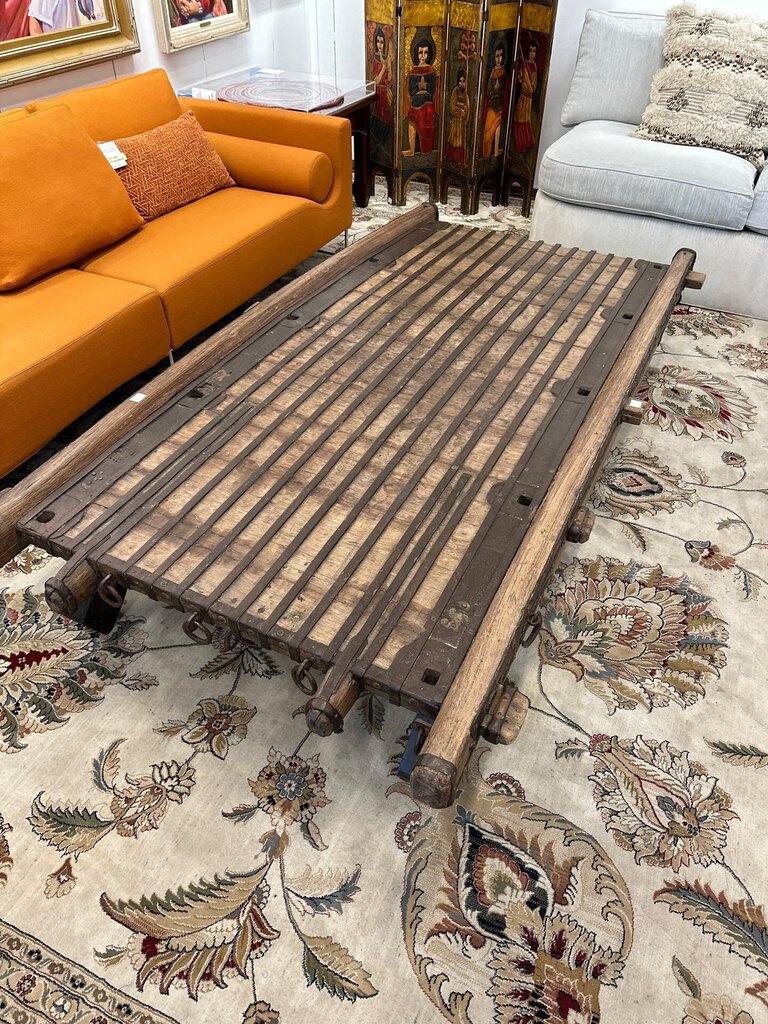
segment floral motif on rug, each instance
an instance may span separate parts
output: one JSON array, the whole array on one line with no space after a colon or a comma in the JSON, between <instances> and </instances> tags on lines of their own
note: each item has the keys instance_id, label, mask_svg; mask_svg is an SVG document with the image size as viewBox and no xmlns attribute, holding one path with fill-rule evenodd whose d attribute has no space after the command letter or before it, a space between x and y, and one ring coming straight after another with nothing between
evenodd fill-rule
<instances>
[{"instance_id":1,"label":"floral motif on rug","mask_svg":"<svg viewBox=\"0 0 768 1024\"><path fill-rule=\"evenodd\" d=\"M707 438L730 443L753 428L756 415L755 406L743 391L723 378L698 369L691 370L681 366L650 367L638 391L638 396L646 405L645 422L657 424L662 430L670 429L676 434L688 433L695 439Z\"/></svg>"},{"instance_id":2,"label":"floral motif on rug","mask_svg":"<svg viewBox=\"0 0 768 1024\"><path fill-rule=\"evenodd\" d=\"M511 796L509 779L499 785L479 772L480 751L469 765L455 806L445 811L425 813L406 863L402 913L409 958L422 988L447 1020L477 1021L591 1021L600 1019L600 988L618 984L632 945L633 919L630 894L614 863L592 837L561 816L527 801L519 784Z\"/></svg>"},{"instance_id":3,"label":"floral motif on rug","mask_svg":"<svg viewBox=\"0 0 768 1024\"><path fill-rule=\"evenodd\" d=\"M541 597L539 641L519 653L510 673L531 705L515 745L477 748L453 807L439 813L417 806L397 772L410 716L371 693L363 695L341 735L324 740L306 733L287 659L216 630L200 645L185 637L178 614L131 593L117 629L106 638L50 613L41 594L59 561L29 548L0 572L0 1022L17 1024L209 1024L304 1024L309 1020L483 1024L760 1024L768 1018L768 871L762 834L768 770L768 726L761 715L768 643L764 627L768 580L768 437L762 412L768 380L768 323L680 306L638 391L645 404L644 423L617 431L590 499L597 523L587 545L566 545Z\"/></svg>"},{"instance_id":4,"label":"floral motif on rug","mask_svg":"<svg viewBox=\"0 0 768 1024\"><path fill-rule=\"evenodd\" d=\"M106 685L117 682L129 689L138 690L158 684L153 676L129 672L131 659L142 649L144 635L139 628L144 619L134 616L123 617L106 641L72 621L50 616L41 595L26 587L21 593L0 593L0 754L22 750L29 735L61 727L71 715L87 710L100 702ZM20 557L21 572L28 572L30 567L43 565L48 561L27 550Z\"/></svg>"}]
</instances>

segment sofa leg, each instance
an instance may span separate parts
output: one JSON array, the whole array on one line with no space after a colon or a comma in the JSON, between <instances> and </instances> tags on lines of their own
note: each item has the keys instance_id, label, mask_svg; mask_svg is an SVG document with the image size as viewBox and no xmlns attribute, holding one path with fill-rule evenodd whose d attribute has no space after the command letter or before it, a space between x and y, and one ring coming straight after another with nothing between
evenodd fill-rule
<instances>
[{"instance_id":1,"label":"sofa leg","mask_svg":"<svg viewBox=\"0 0 768 1024\"><path fill-rule=\"evenodd\" d=\"M169 349L168 353L168 357L169 365L173 366L175 361L175 359L173 349Z\"/></svg>"}]
</instances>

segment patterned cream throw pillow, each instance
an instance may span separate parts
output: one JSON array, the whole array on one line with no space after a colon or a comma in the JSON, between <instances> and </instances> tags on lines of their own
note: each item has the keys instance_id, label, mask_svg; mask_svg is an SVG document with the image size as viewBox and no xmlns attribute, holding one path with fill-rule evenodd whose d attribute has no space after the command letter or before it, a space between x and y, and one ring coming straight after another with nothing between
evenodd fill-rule
<instances>
[{"instance_id":1,"label":"patterned cream throw pillow","mask_svg":"<svg viewBox=\"0 0 768 1024\"><path fill-rule=\"evenodd\" d=\"M663 142L722 150L747 159L760 169L765 163L764 149L768 149L768 23L751 18L715 13L701 13L691 4L683 4L668 11L664 48L664 66L653 78L650 101L634 137Z\"/></svg>"}]
</instances>

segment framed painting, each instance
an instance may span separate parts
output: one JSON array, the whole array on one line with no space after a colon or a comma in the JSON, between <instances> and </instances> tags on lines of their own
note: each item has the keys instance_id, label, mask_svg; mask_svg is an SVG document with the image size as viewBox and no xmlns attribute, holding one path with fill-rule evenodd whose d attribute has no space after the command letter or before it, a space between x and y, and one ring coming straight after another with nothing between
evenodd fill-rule
<instances>
[{"instance_id":1,"label":"framed painting","mask_svg":"<svg viewBox=\"0 0 768 1024\"><path fill-rule=\"evenodd\" d=\"M161 50L167 53L248 30L250 26L248 0L153 0Z\"/></svg>"},{"instance_id":2,"label":"framed painting","mask_svg":"<svg viewBox=\"0 0 768 1024\"><path fill-rule=\"evenodd\" d=\"M108 60L140 50L131 0L0 0L0 87L77 68L100 61Z\"/></svg>"}]
</instances>

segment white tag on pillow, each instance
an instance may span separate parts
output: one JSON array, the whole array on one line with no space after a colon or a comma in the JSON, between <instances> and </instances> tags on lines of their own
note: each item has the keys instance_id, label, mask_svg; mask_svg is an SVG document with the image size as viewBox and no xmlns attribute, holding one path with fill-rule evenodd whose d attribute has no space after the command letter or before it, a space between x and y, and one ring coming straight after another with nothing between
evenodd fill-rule
<instances>
[{"instance_id":1,"label":"white tag on pillow","mask_svg":"<svg viewBox=\"0 0 768 1024\"><path fill-rule=\"evenodd\" d=\"M120 150L115 142L108 142L104 143L96 143L114 170L116 170L127 166L127 156Z\"/></svg>"}]
</instances>

